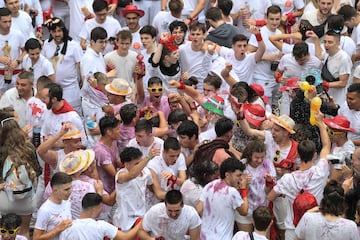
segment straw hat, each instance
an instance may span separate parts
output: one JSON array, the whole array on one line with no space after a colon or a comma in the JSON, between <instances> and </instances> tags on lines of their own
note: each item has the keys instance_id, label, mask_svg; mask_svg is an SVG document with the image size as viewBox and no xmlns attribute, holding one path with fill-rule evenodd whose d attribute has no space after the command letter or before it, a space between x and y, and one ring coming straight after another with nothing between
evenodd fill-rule
<instances>
[{"instance_id":1,"label":"straw hat","mask_svg":"<svg viewBox=\"0 0 360 240\"><path fill-rule=\"evenodd\" d=\"M339 115L338 115L333 118L326 118L323 120L326 125L332 129L340 131L348 132L352 132L356 131L354 129L350 127L350 122L346 117Z\"/></svg>"},{"instance_id":2,"label":"straw hat","mask_svg":"<svg viewBox=\"0 0 360 240\"><path fill-rule=\"evenodd\" d=\"M261 127L260 126L265 119L266 121L265 110L260 104L245 104L243 105L244 109L244 115L246 120L253 125L257 127Z\"/></svg>"},{"instance_id":3,"label":"straw hat","mask_svg":"<svg viewBox=\"0 0 360 240\"><path fill-rule=\"evenodd\" d=\"M60 161L59 166L59 170L66 173L70 175L77 173L84 170L91 158L92 157L90 153L83 150L77 150L79 151L75 151L68 154Z\"/></svg>"},{"instance_id":4,"label":"straw hat","mask_svg":"<svg viewBox=\"0 0 360 240\"><path fill-rule=\"evenodd\" d=\"M130 87L128 82L124 79L120 78L114 78L113 81L105 86L106 91L112 94L116 95L125 96L131 93L132 91L131 87Z\"/></svg>"},{"instance_id":5,"label":"straw hat","mask_svg":"<svg viewBox=\"0 0 360 240\"><path fill-rule=\"evenodd\" d=\"M202 105L203 107L204 108L209 111L213 113L215 113L222 116L224 115L224 99L221 97L217 95L208 99L206 103L205 101Z\"/></svg>"},{"instance_id":6,"label":"straw hat","mask_svg":"<svg viewBox=\"0 0 360 240\"><path fill-rule=\"evenodd\" d=\"M294 134L295 133L294 128L295 124L294 120L289 117L289 116L284 114L279 117L274 115L272 115L270 120L276 124L277 125L283 128L289 132L290 134Z\"/></svg>"},{"instance_id":7,"label":"straw hat","mask_svg":"<svg viewBox=\"0 0 360 240\"><path fill-rule=\"evenodd\" d=\"M70 128L61 138L62 140L75 139L81 138L84 137L84 133L80 132L78 128L74 125L72 124L71 123Z\"/></svg>"}]
</instances>

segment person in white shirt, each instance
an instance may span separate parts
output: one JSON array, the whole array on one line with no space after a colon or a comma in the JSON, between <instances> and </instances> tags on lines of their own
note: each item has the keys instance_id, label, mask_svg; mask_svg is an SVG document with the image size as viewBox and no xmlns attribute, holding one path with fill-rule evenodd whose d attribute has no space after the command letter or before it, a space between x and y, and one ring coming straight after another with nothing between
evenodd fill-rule
<instances>
[{"instance_id":1,"label":"person in white shirt","mask_svg":"<svg viewBox=\"0 0 360 240\"><path fill-rule=\"evenodd\" d=\"M94 11L95 17L86 21L85 22L79 34L80 39L80 45L84 51L90 43L90 34L92 29L96 27L103 27L107 32L108 38L114 40L112 41L108 41L107 45L103 54L106 54L114 49L114 44L113 42L115 40L117 33L121 30L121 26L119 22L112 17L107 17L108 9L108 5L106 1L102 0L95 0L92 5Z\"/></svg>"},{"instance_id":2,"label":"person in white shirt","mask_svg":"<svg viewBox=\"0 0 360 240\"><path fill-rule=\"evenodd\" d=\"M93 0L67 0L67 5L69 6L69 10L70 14L69 35L79 44L80 40L79 34L83 25L85 22L85 20L94 17L92 7Z\"/></svg>"},{"instance_id":3,"label":"person in white shirt","mask_svg":"<svg viewBox=\"0 0 360 240\"><path fill-rule=\"evenodd\" d=\"M169 190L165 196L165 202L159 203L154 206L146 213L140 226L138 236L142 239L149 239L152 237L169 240L174 240L185 239L185 234L190 236L186 239L196 240L200 239L200 234L201 220L198 214L194 208L183 203L183 198L181 192L178 190Z\"/></svg>"},{"instance_id":4,"label":"person in white shirt","mask_svg":"<svg viewBox=\"0 0 360 240\"><path fill-rule=\"evenodd\" d=\"M319 8L311 11L304 12L304 13L301 17L301 19L304 19L309 21L311 25L315 27L316 26L322 25L332 13L332 9L334 4L334 0L318 0L318 4Z\"/></svg>"},{"instance_id":5,"label":"person in white shirt","mask_svg":"<svg viewBox=\"0 0 360 240\"><path fill-rule=\"evenodd\" d=\"M351 72L352 67L352 63L351 59L345 51L341 50L339 45L340 39L340 35L332 31L328 31L324 37L324 45L326 52L324 59L325 61L322 70L322 78L327 82L325 86L329 88L328 92L330 96L332 96L336 104L342 104L346 99L346 90Z\"/></svg>"},{"instance_id":6,"label":"person in white shirt","mask_svg":"<svg viewBox=\"0 0 360 240\"><path fill-rule=\"evenodd\" d=\"M71 226L62 232L61 233L59 239L62 240L70 240L68 239L77 240L89 239L96 240L101 240L105 238L108 238L116 240L129 240L134 239L138 230L139 226L135 227L127 233L121 232L118 228L111 224L102 220L94 220L98 218L103 209L102 198L100 194L94 193L87 193L82 200L82 211L79 219L73 221Z\"/></svg>"},{"instance_id":7,"label":"person in white shirt","mask_svg":"<svg viewBox=\"0 0 360 240\"><path fill-rule=\"evenodd\" d=\"M25 49L27 53L24 58L22 64L23 69L27 70L25 71L33 72L34 76L34 87L38 86L37 85L37 81L40 76L45 76L49 77L52 81L53 82L55 82L55 72L53 67L50 61L40 53L42 48L41 44L38 39L32 38L31 38L26 41L25 45Z\"/></svg>"},{"instance_id":8,"label":"person in white shirt","mask_svg":"<svg viewBox=\"0 0 360 240\"><path fill-rule=\"evenodd\" d=\"M233 234L233 230L235 219L235 211L238 211L242 215L247 215L248 211L248 203L246 183L246 179L243 175L243 171L245 170L245 165L237 159L233 158L229 158L220 165L220 179L213 180L205 186L196 209L202 217L201 235L201 239L214 240L222 239L223 240L231 240Z\"/></svg>"},{"instance_id":9,"label":"person in white shirt","mask_svg":"<svg viewBox=\"0 0 360 240\"><path fill-rule=\"evenodd\" d=\"M259 206L253 211L252 216L253 223L254 227L254 231L253 232L249 232L241 231L237 232L232 239L233 240L248 240L249 238L253 240L267 240L267 233L272 222L272 215L268 207L263 206Z\"/></svg>"},{"instance_id":10,"label":"person in white shirt","mask_svg":"<svg viewBox=\"0 0 360 240\"><path fill-rule=\"evenodd\" d=\"M52 177L50 183L53 190L48 200L45 201L39 209L35 226L33 238L36 239L50 239L57 240L59 239L59 235L62 231L71 226L72 222L71 217L71 204L68 200L70 196L72 187L72 178L67 174L62 172L58 172Z\"/></svg>"},{"instance_id":11,"label":"person in white shirt","mask_svg":"<svg viewBox=\"0 0 360 240\"><path fill-rule=\"evenodd\" d=\"M309 192L315 197L318 204L320 203L323 197L323 190L327 181L329 173L329 165L326 157L330 150L331 145L329 137L327 133L326 126L320 113L317 113L315 117L317 121L320 132L322 147L319 157L320 158L316 164L313 161L316 151L316 147L314 142L310 140L304 140L298 144L298 152L300 159L300 163L299 170L290 173L286 173L279 179L274 187L268 195L268 200L273 201L282 194L286 196L286 200L290 203L287 206L287 214L285 220L285 239L294 240L296 239L295 232L295 227L293 222L294 218L293 203L300 190L302 189Z\"/></svg>"}]
</instances>

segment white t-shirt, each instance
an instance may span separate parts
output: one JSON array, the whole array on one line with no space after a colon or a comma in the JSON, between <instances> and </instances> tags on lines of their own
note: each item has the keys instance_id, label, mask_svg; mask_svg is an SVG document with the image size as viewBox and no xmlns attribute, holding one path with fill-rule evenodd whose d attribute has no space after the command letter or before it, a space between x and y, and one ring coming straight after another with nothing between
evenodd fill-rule
<instances>
[{"instance_id":1,"label":"white t-shirt","mask_svg":"<svg viewBox=\"0 0 360 240\"><path fill-rule=\"evenodd\" d=\"M220 179L216 179L205 186L203 191L200 197L200 200L203 204L203 209L202 224L200 238L210 240L231 240L233 235L233 230L235 219L235 209L241 206L244 202L239 193L237 189L228 185L224 180Z\"/></svg>"},{"instance_id":2,"label":"white t-shirt","mask_svg":"<svg viewBox=\"0 0 360 240\"><path fill-rule=\"evenodd\" d=\"M38 60L33 66L30 58L27 53L24 57L22 64L23 69L29 71L33 72L34 76L34 88L36 87L37 83L39 77L44 75L45 76L49 76L55 74L54 69L50 61L41 54L40 55Z\"/></svg>"},{"instance_id":3,"label":"white t-shirt","mask_svg":"<svg viewBox=\"0 0 360 240\"><path fill-rule=\"evenodd\" d=\"M303 65L299 65L294 56L290 53L285 55L281 58L278 66L278 70L283 72L283 76L288 78L297 77L295 78L300 78L302 72L304 72L309 69L320 69L322 64L320 60L311 54L310 57L308 61Z\"/></svg>"},{"instance_id":4,"label":"white t-shirt","mask_svg":"<svg viewBox=\"0 0 360 240\"><path fill-rule=\"evenodd\" d=\"M284 15L295 10L297 10L301 9L305 7L304 1L302 0L293 0L289 2L292 4L288 5L285 3L288 1L284 0L271 0L272 5L277 5L281 8L281 12L283 16Z\"/></svg>"},{"instance_id":5,"label":"white t-shirt","mask_svg":"<svg viewBox=\"0 0 360 240\"><path fill-rule=\"evenodd\" d=\"M32 25L32 20L30 16L25 12L21 10L19 10L19 15L16 17L12 17L12 19L11 28L15 29L21 32L23 36L26 40L30 38L35 38L34 31L34 29Z\"/></svg>"},{"instance_id":6,"label":"white t-shirt","mask_svg":"<svg viewBox=\"0 0 360 240\"><path fill-rule=\"evenodd\" d=\"M347 137L351 140L360 140L360 111L350 110L347 103L345 102L341 104L340 107L338 114L344 116L348 117L347 118L350 122L350 127L354 128L355 130L355 132L348 132Z\"/></svg>"},{"instance_id":7,"label":"white t-shirt","mask_svg":"<svg viewBox=\"0 0 360 240\"><path fill-rule=\"evenodd\" d=\"M323 191L326 184L329 172L329 167L327 159L319 159L317 164L306 170L298 170L291 173L284 174L277 182L273 189L276 193L285 195L289 203L287 206L287 213L285 220L285 225L286 229L295 229L293 222L294 217L292 203L293 205L294 200L301 189L303 189L313 194L316 199L319 205L323 197Z\"/></svg>"},{"instance_id":8,"label":"white t-shirt","mask_svg":"<svg viewBox=\"0 0 360 240\"><path fill-rule=\"evenodd\" d=\"M141 146L137 143L136 138L131 139L127 145L127 147L134 147L140 149L140 150L143 154L143 156L148 156L149 154L149 152L153 145L155 144L156 147L160 149L160 154L163 150L163 146L164 142L161 138L155 137L153 142L150 146L146 147L145 146Z\"/></svg>"},{"instance_id":9,"label":"white t-shirt","mask_svg":"<svg viewBox=\"0 0 360 240\"><path fill-rule=\"evenodd\" d=\"M169 26L172 22L176 20L180 21L184 21L180 18L177 18L173 16L172 16L170 12L162 11L161 11L157 13L154 18L152 24L157 30L158 35L158 39L160 37L161 33L166 32L170 32Z\"/></svg>"},{"instance_id":10,"label":"white t-shirt","mask_svg":"<svg viewBox=\"0 0 360 240\"><path fill-rule=\"evenodd\" d=\"M188 42L184 44L182 44L179 48L179 57L180 67L182 71L183 72L187 72L191 75L189 76L193 76L197 77L198 81L197 87L202 93L203 89L203 81L206 77L209 71L210 71L211 63L212 56L206 52L205 54L202 50L198 51L193 51L191 47L192 42Z\"/></svg>"},{"instance_id":11,"label":"white t-shirt","mask_svg":"<svg viewBox=\"0 0 360 240\"><path fill-rule=\"evenodd\" d=\"M92 14L93 12L92 6L93 0L69 0L67 5L69 6L70 14L70 21L69 34L75 41L80 42L79 34L83 25L85 22L85 17L81 10L81 8L86 7Z\"/></svg>"},{"instance_id":12,"label":"white t-shirt","mask_svg":"<svg viewBox=\"0 0 360 240\"><path fill-rule=\"evenodd\" d=\"M118 229L113 225L109 223L102 220L96 220L88 218L78 219L73 221L71 226L63 231L60 235L59 240L82 240L86 239L97 240L103 240L105 236L111 239L114 239L117 233Z\"/></svg>"},{"instance_id":13,"label":"white t-shirt","mask_svg":"<svg viewBox=\"0 0 360 240\"><path fill-rule=\"evenodd\" d=\"M248 232L240 231L236 233L232 239L233 240L250 240L250 237ZM254 240L266 240L268 239L264 236L260 235L255 232L253 232L253 234Z\"/></svg>"},{"instance_id":14,"label":"white t-shirt","mask_svg":"<svg viewBox=\"0 0 360 240\"><path fill-rule=\"evenodd\" d=\"M195 183L195 180L191 178L189 179L187 179L182 185L180 189L181 193L182 193L183 197L184 204L191 206L195 208L196 208L197 205L201 194L203 190L203 187L199 184Z\"/></svg>"},{"instance_id":15,"label":"white t-shirt","mask_svg":"<svg viewBox=\"0 0 360 240\"><path fill-rule=\"evenodd\" d=\"M26 111L27 107L26 103L27 101L23 98L19 96L18 90L15 87L8 90L1 96L0 101L0 108L11 107L15 108L14 109L18 115L19 119L19 125L21 128L25 126L26 122Z\"/></svg>"},{"instance_id":16,"label":"white t-shirt","mask_svg":"<svg viewBox=\"0 0 360 240\"><path fill-rule=\"evenodd\" d=\"M106 65L102 53L97 53L90 47L88 47L80 62L80 67L82 76L88 76L91 72L92 74L91 75L97 72L101 72L105 74L106 74ZM88 83L84 80L84 84Z\"/></svg>"},{"instance_id":17,"label":"white t-shirt","mask_svg":"<svg viewBox=\"0 0 360 240\"><path fill-rule=\"evenodd\" d=\"M184 205L178 218L174 219L168 216L165 203L159 203L150 208L150 209L144 216L142 223L143 229L147 232L151 232L151 236L163 236L167 240L178 240L183 239L189 230L192 230L200 226L201 220L198 214L194 208L190 206Z\"/></svg>"},{"instance_id":18,"label":"white t-shirt","mask_svg":"<svg viewBox=\"0 0 360 240\"><path fill-rule=\"evenodd\" d=\"M153 184L151 173L149 169L146 166L142 171L140 175L135 178L123 183L118 183L118 178L120 173L129 171L125 168L120 169L115 177L116 200L117 204L113 218L114 225L122 229L122 231L129 231L138 217L143 217L146 211L146 202L145 195L147 186Z\"/></svg>"},{"instance_id":19,"label":"white t-shirt","mask_svg":"<svg viewBox=\"0 0 360 240\"><path fill-rule=\"evenodd\" d=\"M46 200L42 205L39 210L37 215L37 219L35 224L35 228L47 232L53 229L58 225L64 220L70 220L72 219L71 212L71 202L69 201L62 201L62 203L61 204L57 204L49 200ZM52 239L57 240L58 240L60 236L56 236Z\"/></svg>"},{"instance_id":20,"label":"white t-shirt","mask_svg":"<svg viewBox=\"0 0 360 240\"><path fill-rule=\"evenodd\" d=\"M333 76L334 78L338 78L339 76L348 74L350 78L352 63L351 59L345 51L341 50L340 50L333 56L328 56L324 61L328 60L327 61L327 67L329 71ZM333 97L336 104L342 104L346 99L347 86L346 86L342 88L330 88L328 92L329 95ZM347 84L348 86L349 81L348 79Z\"/></svg>"},{"instance_id":21,"label":"white t-shirt","mask_svg":"<svg viewBox=\"0 0 360 240\"><path fill-rule=\"evenodd\" d=\"M252 83L253 75L253 73L257 65L256 61L255 60L255 52L246 54L245 58L244 59L239 61L235 58L235 54L233 49L227 48L223 46L220 51L220 56L222 57L228 62L232 64L233 70L235 72L239 79L239 81L244 81L250 84Z\"/></svg>"},{"instance_id":22,"label":"white t-shirt","mask_svg":"<svg viewBox=\"0 0 360 240\"><path fill-rule=\"evenodd\" d=\"M271 62L272 61L261 61L257 63L255 70L253 74L253 79L259 80L262 81L272 81L274 78L274 72L270 70ZM275 32L270 31L267 26L265 26L260 29L264 44L265 44L266 48L264 55L264 56L269 55L278 54L281 52L269 41L269 36L277 34L281 34L281 31L277 28ZM250 39L249 40L249 45L251 45L255 47L258 47L258 43L255 37L255 35L251 35Z\"/></svg>"},{"instance_id":23,"label":"white t-shirt","mask_svg":"<svg viewBox=\"0 0 360 240\"><path fill-rule=\"evenodd\" d=\"M90 43L90 35L92 30L96 27L101 27L105 29L107 33L107 37L109 38L111 37L116 38L117 33L121 30L121 26L119 22L120 21L118 21L112 17L106 17L106 18L105 22L100 24L101 23L96 22L95 18L90 19L86 21L83 25L79 34L79 38L82 39L86 40L87 45L91 44ZM105 54L112 51L114 47L109 41L103 53L104 54Z\"/></svg>"},{"instance_id":24,"label":"white t-shirt","mask_svg":"<svg viewBox=\"0 0 360 240\"><path fill-rule=\"evenodd\" d=\"M323 215L319 212L308 212L303 215L300 221L295 230L296 236L300 239L312 240L323 239L331 239L354 240L358 240L360 239L358 230L355 222L344 218L340 218L335 221L329 221L325 219Z\"/></svg>"},{"instance_id":25,"label":"white t-shirt","mask_svg":"<svg viewBox=\"0 0 360 240\"><path fill-rule=\"evenodd\" d=\"M122 78L126 80L133 89L134 86L133 73L134 73L136 62L137 64L137 53L131 50L129 50L127 56L123 56L125 57L119 55L116 50L111 52L110 52L104 56L105 63L107 64L110 60L113 61L116 67L117 74L116 77L118 78Z\"/></svg>"}]
</instances>

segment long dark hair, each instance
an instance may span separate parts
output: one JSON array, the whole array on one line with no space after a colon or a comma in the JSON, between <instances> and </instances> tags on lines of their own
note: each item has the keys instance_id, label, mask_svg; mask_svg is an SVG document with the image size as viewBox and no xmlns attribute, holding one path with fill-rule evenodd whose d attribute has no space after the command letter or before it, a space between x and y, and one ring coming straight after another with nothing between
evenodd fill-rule
<instances>
[{"instance_id":1,"label":"long dark hair","mask_svg":"<svg viewBox=\"0 0 360 240\"><path fill-rule=\"evenodd\" d=\"M66 54L67 49L68 41L70 41L73 39L69 36L69 32L65 25L65 24L60 18L54 17L45 22L43 25L48 28L49 31L53 31L54 30L58 27L63 31L63 39L64 44L61 50L61 54L64 55ZM50 33L49 42L50 42L54 39Z\"/></svg>"}]
</instances>

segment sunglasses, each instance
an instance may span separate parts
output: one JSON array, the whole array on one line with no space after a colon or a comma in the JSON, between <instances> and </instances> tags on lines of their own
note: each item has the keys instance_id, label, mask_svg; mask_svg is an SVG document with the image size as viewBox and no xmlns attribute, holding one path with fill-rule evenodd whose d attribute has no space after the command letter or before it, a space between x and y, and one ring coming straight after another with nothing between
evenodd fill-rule
<instances>
[{"instance_id":1,"label":"sunglasses","mask_svg":"<svg viewBox=\"0 0 360 240\"><path fill-rule=\"evenodd\" d=\"M1 235L5 235L7 232L10 236L14 236L17 232L19 230L19 226L18 228L11 230L6 229L4 228L0 228L0 233Z\"/></svg>"},{"instance_id":2,"label":"sunglasses","mask_svg":"<svg viewBox=\"0 0 360 240\"><path fill-rule=\"evenodd\" d=\"M10 117L8 118L3 119L0 123L2 128L3 126L4 128L4 123L11 120L15 120L15 118L13 117Z\"/></svg>"},{"instance_id":3,"label":"sunglasses","mask_svg":"<svg viewBox=\"0 0 360 240\"><path fill-rule=\"evenodd\" d=\"M274 159L273 160L274 162L278 162L278 161L280 157L280 150L276 150Z\"/></svg>"},{"instance_id":4,"label":"sunglasses","mask_svg":"<svg viewBox=\"0 0 360 240\"><path fill-rule=\"evenodd\" d=\"M327 128L327 133L332 136L336 135L340 135L346 132L336 131L329 128Z\"/></svg>"},{"instance_id":5,"label":"sunglasses","mask_svg":"<svg viewBox=\"0 0 360 240\"><path fill-rule=\"evenodd\" d=\"M151 88L149 86L148 90L153 93L160 92L160 93L163 92L163 87Z\"/></svg>"}]
</instances>

